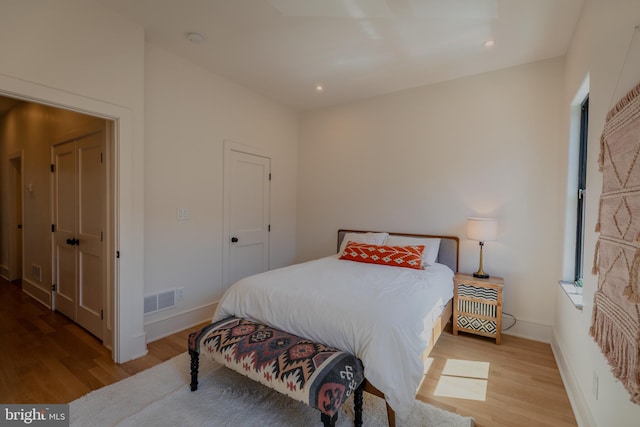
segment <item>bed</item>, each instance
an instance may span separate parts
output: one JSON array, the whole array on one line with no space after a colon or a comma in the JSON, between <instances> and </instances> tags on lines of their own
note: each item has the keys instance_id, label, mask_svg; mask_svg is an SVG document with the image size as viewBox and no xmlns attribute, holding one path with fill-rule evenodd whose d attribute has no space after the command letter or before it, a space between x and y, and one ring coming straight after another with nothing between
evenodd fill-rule
<instances>
[{"instance_id":1,"label":"bed","mask_svg":"<svg viewBox=\"0 0 640 427\"><path fill-rule=\"evenodd\" d=\"M383 233L352 230L338 230L338 254L303 263L269 271L242 279L229 288L218 305L212 321L216 321L232 316L249 319L337 348L355 355L362 360L365 368L365 390L386 399L390 425L395 424L395 413L403 419L409 412L424 373L424 359L435 343L451 316L453 289L453 276L458 266L458 237L394 233ZM379 245L388 242L416 244L408 237L430 243L424 247L424 257L429 252L432 264L418 269L366 263L340 259L348 242L368 239ZM434 254L435 240L439 243Z\"/></svg>"}]
</instances>

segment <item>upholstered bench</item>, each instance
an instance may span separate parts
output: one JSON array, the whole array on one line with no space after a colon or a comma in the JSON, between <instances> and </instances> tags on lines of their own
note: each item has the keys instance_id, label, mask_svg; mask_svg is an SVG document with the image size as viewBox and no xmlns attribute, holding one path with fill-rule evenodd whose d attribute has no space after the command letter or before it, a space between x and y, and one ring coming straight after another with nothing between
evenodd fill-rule
<instances>
[{"instance_id":1,"label":"upholstered bench","mask_svg":"<svg viewBox=\"0 0 640 427\"><path fill-rule=\"evenodd\" d=\"M354 393L355 426L362 427L362 399L364 374L361 361L353 355L285 332L265 325L240 318L231 317L206 326L198 331L191 333L188 339L188 346L191 359L191 391L197 390L198 382L199 357L200 353L208 354L216 361L266 386L319 410L321 414L321 420L325 427L334 426L337 419L338 410L351 394Z\"/></svg>"}]
</instances>

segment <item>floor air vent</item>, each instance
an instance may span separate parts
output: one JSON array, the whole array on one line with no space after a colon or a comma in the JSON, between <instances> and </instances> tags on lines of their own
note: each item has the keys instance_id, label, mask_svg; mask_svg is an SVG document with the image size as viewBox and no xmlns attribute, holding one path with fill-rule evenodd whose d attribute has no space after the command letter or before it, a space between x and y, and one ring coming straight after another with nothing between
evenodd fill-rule
<instances>
[{"instance_id":1,"label":"floor air vent","mask_svg":"<svg viewBox=\"0 0 640 427\"><path fill-rule=\"evenodd\" d=\"M144 313L145 315L149 314L166 309L170 308L175 307L176 303L176 289L171 290L146 296L144 299Z\"/></svg>"}]
</instances>

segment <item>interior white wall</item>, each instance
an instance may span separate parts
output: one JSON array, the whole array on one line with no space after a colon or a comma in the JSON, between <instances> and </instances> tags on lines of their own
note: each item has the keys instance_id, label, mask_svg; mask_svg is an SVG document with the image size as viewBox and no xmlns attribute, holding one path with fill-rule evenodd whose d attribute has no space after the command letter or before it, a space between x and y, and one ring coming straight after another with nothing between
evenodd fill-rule
<instances>
[{"instance_id":1,"label":"interior white wall","mask_svg":"<svg viewBox=\"0 0 640 427\"><path fill-rule=\"evenodd\" d=\"M143 281L143 217L144 65L144 31L140 26L90 1L80 0L3 0L0 19L0 92L81 111L117 120L116 138L118 162L118 208L119 226L116 237L121 256L116 270L119 292L116 297L120 318L116 325L119 335L116 358L123 362L145 353L142 307Z\"/></svg>"},{"instance_id":2,"label":"interior white wall","mask_svg":"<svg viewBox=\"0 0 640 427\"><path fill-rule=\"evenodd\" d=\"M145 321L148 339L152 340L208 319L213 315L214 303L222 296L223 224L223 149L225 140L253 147L270 155L272 169L271 198L270 269L293 263L295 252L297 145L297 115L290 109L278 105L236 84L217 76L186 60L153 45L147 45L145 62L145 295L178 287L184 287L184 298L175 308L146 316ZM178 221L175 213L178 207L188 208L190 220Z\"/></svg>"},{"instance_id":3,"label":"interior white wall","mask_svg":"<svg viewBox=\"0 0 640 427\"><path fill-rule=\"evenodd\" d=\"M621 384L615 380L600 350L588 333L593 305L593 295L597 287L597 276L590 274L595 245L599 234L594 231L598 213L598 201L602 186L602 176L598 169L599 141L604 125L607 112L628 90L640 81L640 32L636 33L631 44L635 26L640 24L640 2L619 0L614 1L596 0L586 0L583 11L566 58L565 84L563 98L563 145L568 148L570 135L570 105L585 77L589 75L590 97L585 242L584 308L581 312L575 309L560 289L556 288L557 302L553 341L555 352L580 425L585 426L637 426L640 419L640 406L630 402L628 394ZM598 376L598 399L592 392L594 374ZM564 150L562 161L566 166L568 149ZM572 231L567 228L566 234L571 235Z\"/></svg>"},{"instance_id":4,"label":"interior white wall","mask_svg":"<svg viewBox=\"0 0 640 427\"><path fill-rule=\"evenodd\" d=\"M478 243L466 240L466 219L471 216L497 216L499 223L498 240L485 245L484 271L505 278L504 310L515 315L520 321L512 333L549 341L553 317L560 249L556 240L561 228L559 187L560 110L563 76L563 59L553 59L374 98L340 106L307 112L301 115L299 150L297 256L300 261L335 253L337 230L343 228L453 235L461 237L460 271L470 273L478 269Z\"/></svg>"}]
</instances>

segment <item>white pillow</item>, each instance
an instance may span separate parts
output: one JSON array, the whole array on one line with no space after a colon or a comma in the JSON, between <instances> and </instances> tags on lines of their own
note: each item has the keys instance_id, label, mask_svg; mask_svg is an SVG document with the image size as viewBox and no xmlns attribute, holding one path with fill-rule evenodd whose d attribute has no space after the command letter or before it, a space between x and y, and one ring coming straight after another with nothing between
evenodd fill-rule
<instances>
[{"instance_id":1,"label":"white pillow","mask_svg":"<svg viewBox=\"0 0 640 427\"><path fill-rule=\"evenodd\" d=\"M350 232L345 234L340 247L339 253L341 256L344 251L345 247L349 241L357 243L363 243L376 245L381 246L389 236L389 234L384 232L380 233L366 232L368 233L354 233Z\"/></svg>"},{"instance_id":2,"label":"white pillow","mask_svg":"<svg viewBox=\"0 0 640 427\"><path fill-rule=\"evenodd\" d=\"M422 257L423 264L423 268L433 265L436 261L438 255L441 238L425 238L401 236L390 235L383 244L387 246L407 246L424 245L425 247Z\"/></svg>"}]
</instances>

